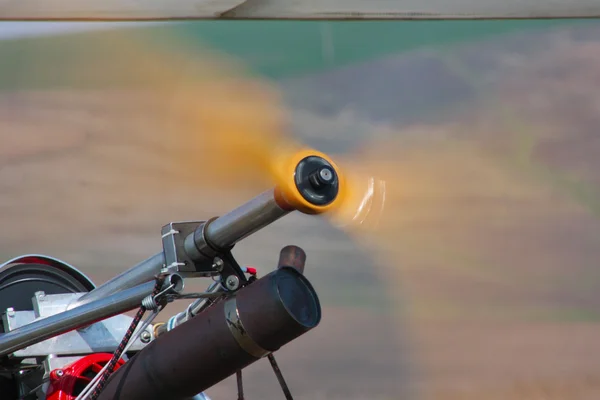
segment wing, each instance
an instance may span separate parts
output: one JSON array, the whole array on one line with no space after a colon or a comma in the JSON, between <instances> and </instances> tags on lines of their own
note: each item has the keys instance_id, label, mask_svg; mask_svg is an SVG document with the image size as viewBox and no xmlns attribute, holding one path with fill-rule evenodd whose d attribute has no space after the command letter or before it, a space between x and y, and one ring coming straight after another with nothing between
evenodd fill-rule
<instances>
[{"instance_id":1,"label":"wing","mask_svg":"<svg viewBox=\"0 0 600 400\"><path fill-rule=\"evenodd\" d=\"M181 0L175 1L159 0L133 1L117 0L94 1L90 0L10 0L0 2L0 19L111 20L201 19L398 19L465 19L500 18L561 18L594 17L600 16L600 4L595 0L574 0L567 2L559 0L505 0L501 1L487 0L284 0Z\"/></svg>"}]
</instances>

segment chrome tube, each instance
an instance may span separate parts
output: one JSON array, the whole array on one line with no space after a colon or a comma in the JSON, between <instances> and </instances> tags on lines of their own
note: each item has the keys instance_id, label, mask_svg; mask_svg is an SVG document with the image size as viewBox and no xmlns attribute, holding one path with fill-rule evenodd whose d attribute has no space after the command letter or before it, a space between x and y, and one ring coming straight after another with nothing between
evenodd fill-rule
<instances>
[{"instance_id":1,"label":"chrome tube","mask_svg":"<svg viewBox=\"0 0 600 400\"><path fill-rule=\"evenodd\" d=\"M275 198L275 190L271 189L265 192L239 207L207 224L204 235L190 235L192 243L198 248L207 247L221 249L227 249L239 241L291 212L280 207ZM79 298L74 304L69 307L70 309L104 297L153 279L159 273L164 263L164 256L162 252L153 256L119 275ZM200 253L195 257L207 257ZM201 243L197 241L205 241L209 243Z\"/></svg>"},{"instance_id":2,"label":"chrome tube","mask_svg":"<svg viewBox=\"0 0 600 400\"><path fill-rule=\"evenodd\" d=\"M205 298L201 298L196 300L188 306L187 310L184 314L186 319L179 320L177 324L187 321L188 316L192 317L196 315L204 309L207 304L209 299ZM219 292L223 290L223 288L220 282L215 282L211 284L207 290L208 293L215 293Z\"/></svg>"},{"instance_id":3,"label":"chrome tube","mask_svg":"<svg viewBox=\"0 0 600 400\"><path fill-rule=\"evenodd\" d=\"M188 321L202 311L205 307L209 305L209 299L205 298L199 298L193 302L183 311L170 318L165 324L158 326L155 332L159 336ZM206 291L208 293L217 293L223 290L221 282L213 282Z\"/></svg>"},{"instance_id":4,"label":"chrome tube","mask_svg":"<svg viewBox=\"0 0 600 400\"><path fill-rule=\"evenodd\" d=\"M31 345L65 333L71 330L80 328L103 319L108 318L139 307L143 299L153 291L156 282L152 281L91 302L55 315L50 316L21 327L10 332L0 335L0 356L5 356Z\"/></svg>"},{"instance_id":5,"label":"chrome tube","mask_svg":"<svg viewBox=\"0 0 600 400\"><path fill-rule=\"evenodd\" d=\"M276 202L274 190L270 190L261 194L248 202L211 222L206 228L206 240L213 246L219 248L228 248L243 239L289 213L291 211L282 209Z\"/></svg>"},{"instance_id":6,"label":"chrome tube","mask_svg":"<svg viewBox=\"0 0 600 400\"><path fill-rule=\"evenodd\" d=\"M156 275L160 273L164 263L164 256L162 252L149 258L108 281L82 296L68 308L71 309L80 306L116 293L122 290L130 288L152 280L153 281ZM147 294L152 294L152 288L150 290Z\"/></svg>"}]
</instances>

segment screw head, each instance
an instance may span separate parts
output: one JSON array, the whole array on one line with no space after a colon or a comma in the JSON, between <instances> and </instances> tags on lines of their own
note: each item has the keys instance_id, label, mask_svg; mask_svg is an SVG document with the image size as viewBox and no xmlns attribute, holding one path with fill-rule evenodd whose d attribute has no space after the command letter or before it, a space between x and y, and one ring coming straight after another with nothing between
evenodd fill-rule
<instances>
[{"instance_id":1,"label":"screw head","mask_svg":"<svg viewBox=\"0 0 600 400\"><path fill-rule=\"evenodd\" d=\"M140 336L140 340L144 343L146 343L150 342L151 338L151 336L150 332L146 331L143 331Z\"/></svg>"},{"instance_id":2,"label":"screw head","mask_svg":"<svg viewBox=\"0 0 600 400\"><path fill-rule=\"evenodd\" d=\"M56 375L59 377L65 376L64 375L64 371L60 369L56 371Z\"/></svg>"},{"instance_id":3,"label":"screw head","mask_svg":"<svg viewBox=\"0 0 600 400\"><path fill-rule=\"evenodd\" d=\"M234 275L231 275L226 278L225 285L229 290L236 290L239 286L239 279L238 277Z\"/></svg>"}]
</instances>

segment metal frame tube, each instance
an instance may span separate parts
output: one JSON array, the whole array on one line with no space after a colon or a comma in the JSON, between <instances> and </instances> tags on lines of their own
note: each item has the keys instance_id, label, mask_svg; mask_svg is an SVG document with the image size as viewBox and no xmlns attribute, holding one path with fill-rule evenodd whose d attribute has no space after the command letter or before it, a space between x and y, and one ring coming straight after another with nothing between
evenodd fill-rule
<instances>
[{"instance_id":1,"label":"metal frame tube","mask_svg":"<svg viewBox=\"0 0 600 400\"><path fill-rule=\"evenodd\" d=\"M108 281L82 296L75 302L69 306L69 310L77 307L119 292L119 291L130 288L155 279L155 276L159 274L164 264L164 256L162 252L149 258ZM152 293L152 287L147 294Z\"/></svg>"},{"instance_id":2,"label":"metal frame tube","mask_svg":"<svg viewBox=\"0 0 600 400\"><path fill-rule=\"evenodd\" d=\"M10 332L0 335L0 356L5 356L28 346L104 319L132 310L141 305L141 302L154 288L156 282L152 281L91 302L55 315L50 316L21 327Z\"/></svg>"},{"instance_id":3,"label":"metal frame tube","mask_svg":"<svg viewBox=\"0 0 600 400\"><path fill-rule=\"evenodd\" d=\"M290 210L283 209L278 205L275 195L275 188L264 192L246 203L209 223L206 227L206 235L204 239L210 247L221 249L227 249L246 237L288 214ZM164 264L164 254L161 252L151 257L101 285L81 297L68 308L70 309L97 300L120 291L151 280L160 272Z\"/></svg>"},{"instance_id":4,"label":"metal frame tube","mask_svg":"<svg viewBox=\"0 0 600 400\"><path fill-rule=\"evenodd\" d=\"M211 222L206 228L206 239L210 245L217 248L226 249L255 232L276 221L290 212L280 207L275 198L275 189L264 192L248 202Z\"/></svg>"}]
</instances>

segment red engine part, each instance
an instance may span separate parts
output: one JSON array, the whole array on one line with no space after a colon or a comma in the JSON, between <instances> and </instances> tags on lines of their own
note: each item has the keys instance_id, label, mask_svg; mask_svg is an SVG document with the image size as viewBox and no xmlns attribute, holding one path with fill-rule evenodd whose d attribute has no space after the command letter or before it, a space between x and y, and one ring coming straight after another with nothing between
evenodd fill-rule
<instances>
[{"instance_id":1,"label":"red engine part","mask_svg":"<svg viewBox=\"0 0 600 400\"><path fill-rule=\"evenodd\" d=\"M61 369L51 371L50 376L50 382L46 397L47 400L75 400L77 397L111 359L114 354L104 353L98 353L82 357L77 361ZM120 359L115 367L115 371L126 362Z\"/></svg>"}]
</instances>

